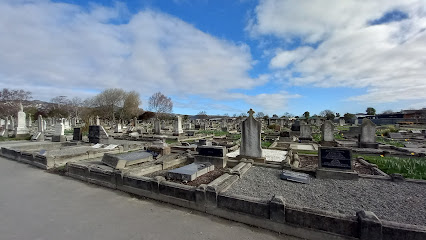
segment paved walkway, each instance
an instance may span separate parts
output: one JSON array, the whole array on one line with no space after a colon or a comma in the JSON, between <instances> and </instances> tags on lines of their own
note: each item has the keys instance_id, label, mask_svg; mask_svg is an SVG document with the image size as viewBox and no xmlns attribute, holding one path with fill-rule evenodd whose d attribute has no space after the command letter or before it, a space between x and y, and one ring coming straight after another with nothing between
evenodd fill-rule
<instances>
[{"instance_id":1,"label":"paved walkway","mask_svg":"<svg viewBox=\"0 0 426 240\"><path fill-rule=\"evenodd\" d=\"M297 240L295 238L282 235L204 214L175 206L148 200L143 200L132 198L128 194L88 184L69 178L49 173L31 166L0 157L0 239L9 240L60 240L64 239L77 240L120 240L183 239L187 240L194 239L227 239L238 240L260 239L265 240L280 239Z\"/></svg>"}]
</instances>

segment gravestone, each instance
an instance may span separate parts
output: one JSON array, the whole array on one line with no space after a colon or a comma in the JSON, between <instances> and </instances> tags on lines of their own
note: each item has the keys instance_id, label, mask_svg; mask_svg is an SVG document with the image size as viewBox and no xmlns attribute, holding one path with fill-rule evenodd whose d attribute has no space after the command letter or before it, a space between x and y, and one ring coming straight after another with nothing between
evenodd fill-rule
<instances>
[{"instance_id":1,"label":"gravestone","mask_svg":"<svg viewBox=\"0 0 426 240\"><path fill-rule=\"evenodd\" d=\"M301 121L297 120L291 125L291 130L294 131L300 131L300 122Z\"/></svg>"},{"instance_id":2,"label":"gravestone","mask_svg":"<svg viewBox=\"0 0 426 240\"><path fill-rule=\"evenodd\" d=\"M174 128L174 132L177 136L178 135L183 133L182 126L182 117L178 115L175 121Z\"/></svg>"},{"instance_id":3,"label":"gravestone","mask_svg":"<svg viewBox=\"0 0 426 240\"><path fill-rule=\"evenodd\" d=\"M133 120L134 126L134 127L138 127L138 121L136 117L135 116Z\"/></svg>"},{"instance_id":4,"label":"gravestone","mask_svg":"<svg viewBox=\"0 0 426 240\"><path fill-rule=\"evenodd\" d=\"M122 133L122 127L120 123L117 123L115 127L115 131L113 132L118 133Z\"/></svg>"},{"instance_id":5,"label":"gravestone","mask_svg":"<svg viewBox=\"0 0 426 240\"><path fill-rule=\"evenodd\" d=\"M82 135L81 128L74 128L73 135L73 141L82 141Z\"/></svg>"},{"instance_id":6,"label":"gravestone","mask_svg":"<svg viewBox=\"0 0 426 240\"><path fill-rule=\"evenodd\" d=\"M350 149L346 148L326 147L320 147L318 151L318 167L316 171L316 178L327 178L343 180L357 180L359 176L353 169L352 157L352 153Z\"/></svg>"},{"instance_id":7,"label":"gravestone","mask_svg":"<svg viewBox=\"0 0 426 240\"><path fill-rule=\"evenodd\" d=\"M62 121L62 119L60 123L59 121L55 126L55 131L53 136L52 137L52 142L65 142L66 140L64 133L64 125Z\"/></svg>"},{"instance_id":8,"label":"gravestone","mask_svg":"<svg viewBox=\"0 0 426 240\"><path fill-rule=\"evenodd\" d=\"M298 127L300 127L300 133L299 140L306 140L311 141L312 139L312 134L311 136L312 131L310 125L302 124Z\"/></svg>"},{"instance_id":9,"label":"gravestone","mask_svg":"<svg viewBox=\"0 0 426 240\"><path fill-rule=\"evenodd\" d=\"M96 118L96 125L100 125L100 120L98 115Z\"/></svg>"},{"instance_id":10,"label":"gravestone","mask_svg":"<svg viewBox=\"0 0 426 240\"><path fill-rule=\"evenodd\" d=\"M344 126L345 125L345 121L344 118L340 118L339 120L339 124L340 126Z\"/></svg>"},{"instance_id":11,"label":"gravestone","mask_svg":"<svg viewBox=\"0 0 426 240\"><path fill-rule=\"evenodd\" d=\"M28 122L27 126L30 127L32 126L32 121L31 114L29 114L28 117Z\"/></svg>"},{"instance_id":12,"label":"gravestone","mask_svg":"<svg viewBox=\"0 0 426 240\"><path fill-rule=\"evenodd\" d=\"M351 158L352 156L351 150L346 148L330 148L320 147L319 150L319 162L318 164L320 168L332 168L345 170L349 170L353 169L352 160Z\"/></svg>"},{"instance_id":13,"label":"gravestone","mask_svg":"<svg viewBox=\"0 0 426 240\"><path fill-rule=\"evenodd\" d=\"M154 134L158 134L157 135L161 134L160 120L156 119L155 118L154 125Z\"/></svg>"},{"instance_id":14,"label":"gravestone","mask_svg":"<svg viewBox=\"0 0 426 240\"><path fill-rule=\"evenodd\" d=\"M249 115L246 120L243 121L241 125L242 126L241 139L241 143L240 154L239 158L243 158L252 159L259 162L264 162L265 158L262 158L261 137L261 123L254 119L253 115L255 112L251 109L248 111Z\"/></svg>"},{"instance_id":15,"label":"gravestone","mask_svg":"<svg viewBox=\"0 0 426 240\"><path fill-rule=\"evenodd\" d=\"M88 136L89 140L89 143L98 143L107 144L109 141L109 137L105 130L102 126L96 125L92 125L94 126L89 126L89 132Z\"/></svg>"},{"instance_id":16,"label":"gravestone","mask_svg":"<svg viewBox=\"0 0 426 240\"><path fill-rule=\"evenodd\" d=\"M23 136L27 136L29 133L28 129L26 126L26 115L23 109L22 103L20 103L20 110L17 115L17 124L15 130L15 136L18 137Z\"/></svg>"},{"instance_id":17,"label":"gravestone","mask_svg":"<svg viewBox=\"0 0 426 240\"><path fill-rule=\"evenodd\" d=\"M9 130L10 130L14 131L15 127L14 118L13 116L10 116L10 121Z\"/></svg>"},{"instance_id":18,"label":"gravestone","mask_svg":"<svg viewBox=\"0 0 426 240\"><path fill-rule=\"evenodd\" d=\"M328 120L326 120L321 127L322 136L321 141L324 142L334 142L334 125L332 121Z\"/></svg>"},{"instance_id":19,"label":"gravestone","mask_svg":"<svg viewBox=\"0 0 426 240\"><path fill-rule=\"evenodd\" d=\"M223 168L226 166L227 162L227 151L226 147L222 146L208 146L204 145L202 146L198 146L197 149L198 154L194 155L195 162L203 163L204 162L208 162L219 168Z\"/></svg>"},{"instance_id":20,"label":"gravestone","mask_svg":"<svg viewBox=\"0 0 426 240\"><path fill-rule=\"evenodd\" d=\"M176 180L187 181L192 181L196 179L196 178L214 170L214 165L213 165L209 163L194 163L175 169L171 170L167 172L167 178Z\"/></svg>"},{"instance_id":21,"label":"gravestone","mask_svg":"<svg viewBox=\"0 0 426 240\"><path fill-rule=\"evenodd\" d=\"M376 143L376 125L369 119L364 118L362 123L361 128L359 139L359 147L362 148L378 148L378 143Z\"/></svg>"}]
</instances>

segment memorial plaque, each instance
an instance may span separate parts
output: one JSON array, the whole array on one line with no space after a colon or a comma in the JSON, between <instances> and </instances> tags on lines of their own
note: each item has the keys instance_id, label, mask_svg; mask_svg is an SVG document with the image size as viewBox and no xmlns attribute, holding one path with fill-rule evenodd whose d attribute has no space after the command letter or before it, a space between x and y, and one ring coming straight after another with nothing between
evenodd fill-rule
<instances>
[{"instance_id":1,"label":"memorial plaque","mask_svg":"<svg viewBox=\"0 0 426 240\"><path fill-rule=\"evenodd\" d=\"M347 148L330 148L320 147L319 150L319 167L322 168L330 168L347 170L351 170L352 168L352 161L351 156L352 158L351 150Z\"/></svg>"},{"instance_id":2,"label":"memorial plaque","mask_svg":"<svg viewBox=\"0 0 426 240\"><path fill-rule=\"evenodd\" d=\"M280 178L284 180L293 181L295 182L308 184L309 182L309 174L301 173L296 172L287 170L283 170L281 174L280 173Z\"/></svg>"},{"instance_id":3,"label":"memorial plaque","mask_svg":"<svg viewBox=\"0 0 426 240\"><path fill-rule=\"evenodd\" d=\"M73 140L76 141L81 141L82 139L82 135L81 128L74 128L73 135Z\"/></svg>"}]
</instances>

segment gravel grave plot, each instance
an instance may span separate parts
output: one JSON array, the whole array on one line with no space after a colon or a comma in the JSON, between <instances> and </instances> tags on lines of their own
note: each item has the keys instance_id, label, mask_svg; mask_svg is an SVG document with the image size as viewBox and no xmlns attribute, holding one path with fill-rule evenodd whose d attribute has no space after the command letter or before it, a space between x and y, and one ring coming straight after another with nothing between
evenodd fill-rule
<instances>
[{"instance_id":1,"label":"gravel grave plot","mask_svg":"<svg viewBox=\"0 0 426 240\"><path fill-rule=\"evenodd\" d=\"M283 196L288 204L353 215L360 210L365 210L374 212L381 219L396 222L426 226L426 184L422 184L403 182L394 182L381 180L365 179L360 179L357 181L325 179L319 179L311 178L310 184L303 184L282 180L279 177L281 170L254 166L246 173L242 179L233 184L227 192L233 194L242 195L260 198L270 198L275 195L279 195Z\"/></svg>"}]
</instances>

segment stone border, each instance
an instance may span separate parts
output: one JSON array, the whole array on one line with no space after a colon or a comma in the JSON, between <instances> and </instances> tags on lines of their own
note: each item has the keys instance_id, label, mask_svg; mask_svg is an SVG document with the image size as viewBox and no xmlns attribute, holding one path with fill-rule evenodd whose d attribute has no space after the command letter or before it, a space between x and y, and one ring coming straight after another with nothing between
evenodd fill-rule
<instances>
[{"instance_id":1,"label":"stone border","mask_svg":"<svg viewBox=\"0 0 426 240\"><path fill-rule=\"evenodd\" d=\"M66 164L66 175L84 181L134 194L138 196L145 197L196 210L235 221L307 239L360 239L365 240L376 239L391 240L402 239L413 240L426 239L426 226L419 226L381 220L372 212L364 211L357 212L356 216L353 216L285 204L285 198L276 195L270 199L261 199L244 196L234 195L225 192L231 185L243 177L253 163L249 160L237 164L229 172L224 174L207 185L203 184L198 187L189 186L177 183L166 181L164 177L139 177L123 175L120 171L109 170L101 167L94 167L81 165L70 162ZM2 156L22 156L21 152L2 148Z\"/></svg>"},{"instance_id":2,"label":"stone border","mask_svg":"<svg viewBox=\"0 0 426 240\"><path fill-rule=\"evenodd\" d=\"M26 150L19 150L14 147L1 147L0 156L20 162L32 165L45 170L61 166L63 166L68 162L75 162L97 158L102 157L106 153L120 153L124 152L122 147L113 150L107 151L96 151L96 149L89 149L87 152L76 155L76 154L67 155L54 157L50 157L34 153L27 152ZM66 145L58 143L58 145L53 145L56 147ZM74 145L77 146L77 144Z\"/></svg>"},{"instance_id":3,"label":"stone border","mask_svg":"<svg viewBox=\"0 0 426 240\"><path fill-rule=\"evenodd\" d=\"M232 184L241 179L253 163L248 161L238 163L228 172L219 177L207 185L203 184L197 187L189 186L168 181L163 177L158 176L153 178L145 177L123 176L117 171L106 171L99 175L94 175L91 169L68 163L66 175L82 180L141 196L192 209L224 218L286 234L309 239L387 239L392 240L401 239L414 240L426 238L426 226L419 226L381 220L373 212L361 211L353 216L285 204L285 198L276 195L271 199L261 199L244 196L234 195L225 192Z\"/></svg>"}]
</instances>

